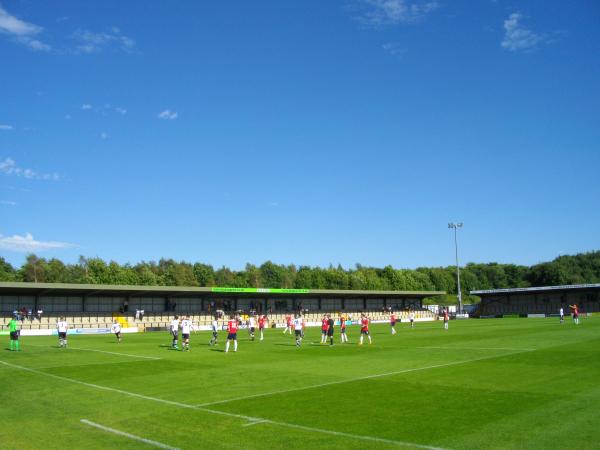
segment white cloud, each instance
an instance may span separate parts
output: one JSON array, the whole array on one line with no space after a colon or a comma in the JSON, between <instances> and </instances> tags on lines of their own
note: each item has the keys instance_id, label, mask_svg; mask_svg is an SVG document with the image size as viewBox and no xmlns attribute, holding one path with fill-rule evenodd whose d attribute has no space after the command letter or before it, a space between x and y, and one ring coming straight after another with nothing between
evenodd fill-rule
<instances>
[{"instance_id":1,"label":"white cloud","mask_svg":"<svg viewBox=\"0 0 600 450\"><path fill-rule=\"evenodd\" d=\"M102 106L95 107L91 104L85 103L81 105L80 109L86 111L91 111L95 113L101 114L103 116L107 116L114 113L118 114L122 116L127 114L127 109L123 107L117 107L110 105L112 104L107 103Z\"/></svg>"},{"instance_id":2,"label":"white cloud","mask_svg":"<svg viewBox=\"0 0 600 450\"><path fill-rule=\"evenodd\" d=\"M35 240L31 234L28 232L23 236L18 235L8 236L4 236L0 234L0 249L19 252L38 252L57 249L62 249L75 247L75 245L70 243L55 241L41 241Z\"/></svg>"},{"instance_id":3,"label":"white cloud","mask_svg":"<svg viewBox=\"0 0 600 450\"><path fill-rule=\"evenodd\" d=\"M523 18L522 14L516 12L509 15L509 18L504 21L505 34L501 43L501 47L513 52L530 50L535 48L539 44L547 41L547 39L544 35L538 34L526 28L520 23Z\"/></svg>"},{"instance_id":4,"label":"white cloud","mask_svg":"<svg viewBox=\"0 0 600 450\"><path fill-rule=\"evenodd\" d=\"M383 44L382 47L385 51L394 56L400 56L408 51L407 50L407 49L403 47L398 43L393 42L390 42Z\"/></svg>"},{"instance_id":5,"label":"white cloud","mask_svg":"<svg viewBox=\"0 0 600 450\"><path fill-rule=\"evenodd\" d=\"M40 41L36 39L26 38L19 38L18 41L29 47L34 50L39 51L48 51L53 50L51 46Z\"/></svg>"},{"instance_id":6,"label":"white cloud","mask_svg":"<svg viewBox=\"0 0 600 450\"><path fill-rule=\"evenodd\" d=\"M8 206L15 206L18 204L14 201L6 200L0 200L0 204Z\"/></svg>"},{"instance_id":7,"label":"white cloud","mask_svg":"<svg viewBox=\"0 0 600 450\"><path fill-rule=\"evenodd\" d=\"M13 128L13 126L11 125L4 124L0 124L0 130L12 130Z\"/></svg>"},{"instance_id":8,"label":"white cloud","mask_svg":"<svg viewBox=\"0 0 600 450\"><path fill-rule=\"evenodd\" d=\"M11 15L0 5L0 31L11 34L21 36L26 36L36 34L44 30L38 26L21 20Z\"/></svg>"},{"instance_id":9,"label":"white cloud","mask_svg":"<svg viewBox=\"0 0 600 450\"><path fill-rule=\"evenodd\" d=\"M171 109L166 109L159 113L158 116L160 119L167 120L173 120L177 118L178 117L178 113L170 110Z\"/></svg>"},{"instance_id":10,"label":"white cloud","mask_svg":"<svg viewBox=\"0 0 600 450\"><path fill-rule=\"evenodd\" d=\"M112 47L127 52L131 52L135 50L136 45L135 40L127 36L121 34L120 28L114 27L108 32L95 32L83 29L76 30L72 37L78 42L74 50L75 53L83 53L87 54L96 53L102 51L103 49Z\"/></svg>"},{"instance_id":11,"label":"white cloud","mask_svg":"<svg viewBox=\"0 0 600 450\"><path fill-rule=\"evenodd\" d=\"M13 38L13 40L26 46L33 50L40 51L49 51L53 48L50 46L33 37L43 32L43 28L34 24L19 19L9 13L0 5L0 33L5 34Z\"/></svg>"},{"instance_id":12,"label":"white cloud","mask_svg":"<svg viewBox=\"0 0 600 450\"><path fill-rule=\"evenodd\" d=\"M439 3L435 0L431 1L422 1L418 2L405 0L361 0L357 8L361 10L361 15L358 17L359 21L366 25L376 27L388 25L393 25L411 23L418 21L439 7Z\"/></svg>"},{"instance_id":13,"label":"white cloud","mask_svg":"<svg viewBox=\"0 0 600 450\"><path fill-rule=\"evenodd\" d=\"M30 169L24 168L19 167L13 159L7 157L4 161L0 161L0 173L11 176L12 175L29 179L47 180L56 181L60 180L60 177L58 173L39 173Z\"/></svg>"}]
</instances>

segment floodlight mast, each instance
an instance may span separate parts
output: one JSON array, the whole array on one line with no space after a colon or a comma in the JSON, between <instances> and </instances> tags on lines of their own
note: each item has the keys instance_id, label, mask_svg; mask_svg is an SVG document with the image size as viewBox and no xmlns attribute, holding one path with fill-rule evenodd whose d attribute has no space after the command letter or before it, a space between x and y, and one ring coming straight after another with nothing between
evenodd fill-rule
<instances>
[{"instance_id":1,"label":"floodlight mast","mask_svg":"<svg viewBox=\"0 0 600 450\"><path fill-rule=\"evenodd\" d=\"M454 229L455 253L456 266L457 274L457 293L458 305L459 309L458 313L462 315L462 295L460 281L460 273L458 257L457 229L463 227L463 223L461 222L459 223L449 223L448 228Z\"/></svg>"}]
</instances>

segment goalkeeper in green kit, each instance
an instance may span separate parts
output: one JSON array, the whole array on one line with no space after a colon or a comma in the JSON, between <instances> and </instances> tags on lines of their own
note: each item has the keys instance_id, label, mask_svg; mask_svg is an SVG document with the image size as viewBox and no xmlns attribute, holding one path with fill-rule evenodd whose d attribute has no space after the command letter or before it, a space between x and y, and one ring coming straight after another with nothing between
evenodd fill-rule
<instances>
[{"instance_id":1,"label":"goalkeeper in green kit","mask_svg":"<svg viewBox=\"0 0 600 450\"><path fill-rule=\"evenodd\" d=\"M19 335L20 334L19 325L17 320L14 316L9 323L10 343L10 350L13 351L15 350L18 351L20 350Z\"/></svg>"}]
</instances>

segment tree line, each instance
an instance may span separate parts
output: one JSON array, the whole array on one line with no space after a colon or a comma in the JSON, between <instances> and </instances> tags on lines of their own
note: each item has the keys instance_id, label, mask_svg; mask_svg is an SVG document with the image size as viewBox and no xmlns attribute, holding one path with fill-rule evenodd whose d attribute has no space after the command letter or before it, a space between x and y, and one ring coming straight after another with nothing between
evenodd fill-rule
<instances>
[{"instance_id":1,"label":"tree line","mask_svg":"<svg viewBox=\"0 0 600 450\"><path fill-rule=\"evenodd\" d=\"M216 269L208 264L162 259L157 262L141 262L134 265L105 261L99 258L80 257L77 263L66 264L56 258L46 259L30 253L21 267L14 267L0 256L0 281L63 283L110 284L131 285L252 287L322 289L440 291L456 294L456 270L455 266L441 267L422 267L415 269L396 269L389 265L382 268L368 267L357 264L354 268L346 269L340 266L318 267L274 264L270 260L259 266L249 264L242 270L237 271L224 267ZM563 255L551 261L530 266L492 263L469 263L461 268L461 290L466 293L471 290L589 283L600 283L600 250L576 255Z\"/></svg>"}]
</instances>

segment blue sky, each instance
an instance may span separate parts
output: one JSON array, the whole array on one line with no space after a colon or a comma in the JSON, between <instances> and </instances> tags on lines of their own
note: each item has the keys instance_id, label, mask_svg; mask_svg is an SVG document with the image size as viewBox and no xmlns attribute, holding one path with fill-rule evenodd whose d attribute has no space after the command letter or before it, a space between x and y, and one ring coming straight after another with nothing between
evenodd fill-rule
<instances>
[{"instance_id":1,"label":"blue sky","mask_svg":"<svg viewBox=\"0 0 600 450\"><path fill-rule=\"evenodd\" d=\"M258 265L267 260L306 265L365 265L405 267L452 265L455 251L448 221L465 222L459 233L461 261L533 264L559 255L600 249L600 25L600 5L594 1L415 1L409 0L287 1L107 1L100 2L0 0L0 255L20 266L27 252L74 262L80 254L131 263L165 257L242 269L247 261Z\"/></svg>"}]
</instances>

